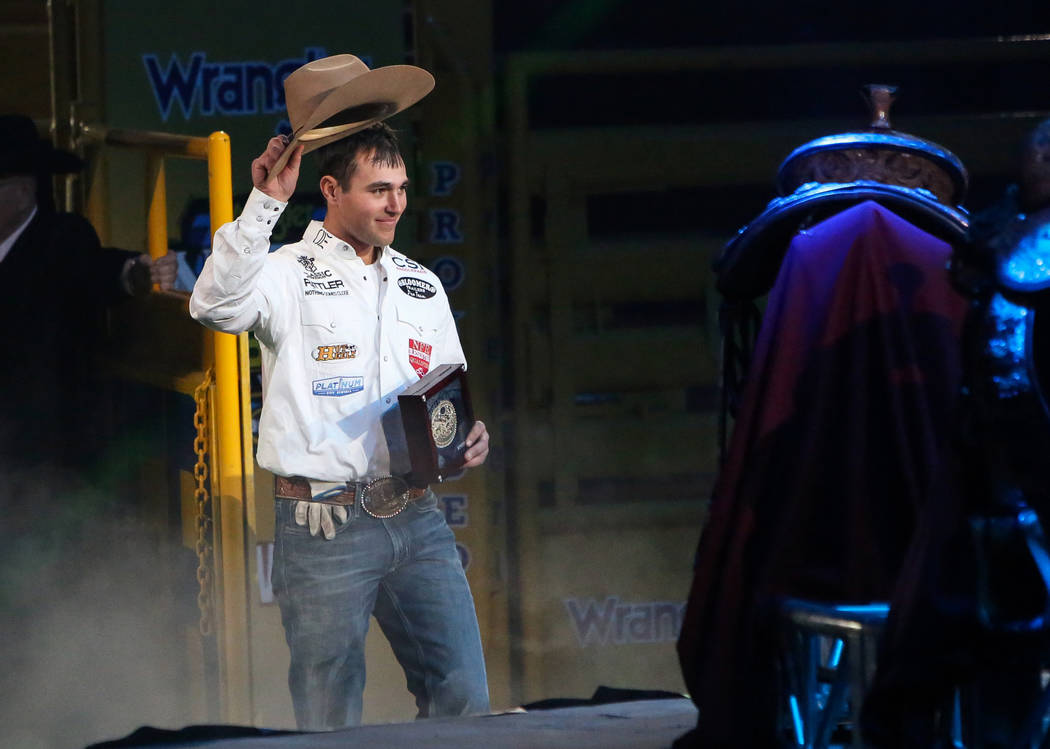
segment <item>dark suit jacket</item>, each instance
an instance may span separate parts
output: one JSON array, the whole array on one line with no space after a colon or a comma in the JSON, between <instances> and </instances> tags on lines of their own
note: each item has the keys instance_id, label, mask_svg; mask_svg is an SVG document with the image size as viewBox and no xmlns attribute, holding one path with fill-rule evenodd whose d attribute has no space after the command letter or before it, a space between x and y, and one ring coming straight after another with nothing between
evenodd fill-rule
<instances>
[{"instance_id":1,"label":"dark suit jacket","mask_svg":"<svg viewBox=\"0 0 1050 749\"><path fill-rule=\"evenodd\" d=\"M102 248L92 225L76 214L39 212L0 264L0 324L4 341L0 358L0 467L38 469L49 466L73 464L92 445L95 385L93 353L99 339L105 306L123 295L118 277L124 264L134 253Z\"/></svg>"}]
</instances>

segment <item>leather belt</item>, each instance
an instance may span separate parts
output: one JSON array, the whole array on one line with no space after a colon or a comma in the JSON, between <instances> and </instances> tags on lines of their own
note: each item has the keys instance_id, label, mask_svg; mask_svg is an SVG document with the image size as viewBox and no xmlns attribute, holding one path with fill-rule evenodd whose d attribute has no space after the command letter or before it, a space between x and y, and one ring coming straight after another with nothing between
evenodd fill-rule
<instances>
[{"instance_id":1,"label":"leather belt","mask_svg":"<svg viewBox=\"0 0 1050 749\"><path fill-rule=\"evenodd\" d=\"M418 500L427 492L427 488L408 487L396 498L385 496L380 500L370 501L370 488L380 483L401 480L387 477L360 484L348 482L343 490L337 493L326 493L323 499L314 500L308 479L300 477L291 477L275 476L275 496L280 499L306 501L316 501L326 504L349 506L354 504L361 493L361 504L364 510L375 517L391 517L399 513L409 502Z\"/></svg>"},{"instance_id":2,"label":"leather belt","mask_svg":"<svg viewBox=\"0 0 1050 749\"><path fill-rule=\"evenodd\" d=\"M300 477L291 477L275 476L275 494L278 498L299 500L312 501L312 491L308 480ZM327 496L321 501L326 504L343 505L349 506L354 504L356 492L356 485L348 483L341 493Z\"/></svg>"}]
</instances>

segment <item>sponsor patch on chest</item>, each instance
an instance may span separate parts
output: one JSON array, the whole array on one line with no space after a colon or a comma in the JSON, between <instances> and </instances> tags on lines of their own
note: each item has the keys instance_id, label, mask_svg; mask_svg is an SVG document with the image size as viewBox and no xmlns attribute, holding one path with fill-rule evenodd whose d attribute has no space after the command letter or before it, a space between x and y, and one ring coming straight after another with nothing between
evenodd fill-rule
<instances>
[{"instance_id":1,"label":"sponsor patch on chest","mask_svg":"<svg viewBox=\"0 0 1050 749\"><path fill-rule=\"evenodd\" d=\"M343 296L349 293L342 280L335 276L330 269L317 267L315 258L304 255L300 255L296 258L303 268L303 280L306 296L320 295L325 296Z\"/></svg>"},{"instance_id":2,"label":"sponsor patch on chest","mask_svg":"<svg viewBox=\"0 0 1050 749\"><path fill-rule=\"evenodd\" d=\"M306 288L305 293L308 296L313 295L338 296L347 295L348 291L344 287L344 282L339 279L332 279L325 281L312 281L308 279L304 279L304 284Z\"/></svg>"},{"instance_id":3,"label":"sponsor patch on chest","mask_svg":"<svg viewBox=\"0 0 1050 749\"><path fill-rule=\"evenodd\" d=\"M320 362L352 359L357 357L357 349L356 345L348 344L335 344L331 345L321 345L316 347L312 353L312 358L316 361Z\"/></svg>"},{"instance_id":4,"label":"sponsor patch on chest","mask_svg":"<svg viewBox=\"0 0 1050 749\"><path fill-rule=\"evenodd\" d=\"M428 270L421 265L407 258L403 258L396 256L392 256L391 261L399 270L416 273L425 274Z\"/></svg>"},{"instance_id":5,"label":"sponsor patch on chest","mask_svg":"<svg viewBox=\"0 0 1050 749\"><path fill-rule=\"evenodd\" d=\"M314 396L329 396L336 397L343 396L362 391L363 389L363 376L338 376L324 379L314 380L312 384L312 391Z\"/></svg>"},{"instance_id":6,"label":"sponsor patch on chest","mask_svg":"<svg viewBox=\"0 0 1050 749\"><path fill-rule=\"evenodd\" d=\"M409 359L410 365L421 379L429 370L433 346L431 344L413 339L409 339Z\"/></svg>"},{"instance_id":7,"label":"sponsor patch on chest","mask_svg":"<svg viewBox=\"0 0 1050 749\"><path fill-rule=\"evenodd\" d=\"M315 258L310 257L303 255L298 255L297 259L304 269L304 277L311 279L320 279L327 278L332 276L332 271L327 269L318 269L315 262Z\"/></svg>"},{"instance_id":8,"label":"sponsor patch on chest","mask_svg":"<svg viewBox=\"0 0 1050 749\"><path fill-rule=\"evenodd\" d=\"M436 287L427 281L420 279L406 276L398 278L397 285L404 293L410 297L418 299L427 299L433 297L436 293Z\"/></svg>"}]
</instances>

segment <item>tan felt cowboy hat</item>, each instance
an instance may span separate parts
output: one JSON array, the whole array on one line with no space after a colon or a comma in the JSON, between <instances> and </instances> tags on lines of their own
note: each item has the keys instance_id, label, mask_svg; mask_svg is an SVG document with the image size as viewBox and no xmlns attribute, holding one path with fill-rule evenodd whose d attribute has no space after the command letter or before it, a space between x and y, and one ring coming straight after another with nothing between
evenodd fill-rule
<instances>
[{"instance_id":1,"label":"tan felt cowboy hat","mask_svg":"<svg viewBox=\"0 0 1050 749\"><path fill-rule=\"evenodd\" d=\"M421 68L409 65L391 65L370 70L358 57L348 54L339 54L309 62L289 74L284 82L287 111L292 129L290 142L270 171L270 175L278 173L285 165L298 144L303 142L306 153L377 123L407 108L428 94L435 85L434 76Z\"/></svg>"}]
</instances>

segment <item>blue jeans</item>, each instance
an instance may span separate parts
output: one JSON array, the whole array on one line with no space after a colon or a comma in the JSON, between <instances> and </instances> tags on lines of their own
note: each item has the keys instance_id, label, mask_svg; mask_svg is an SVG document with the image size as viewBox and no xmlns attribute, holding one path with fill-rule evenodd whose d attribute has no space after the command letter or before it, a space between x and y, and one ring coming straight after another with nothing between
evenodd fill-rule
<instances>
[{"instance_id":1,"label":"blue jeans","mask_svg":"<svg viewBox=\"0 0 1050 749\"><path fill-rule=\"evenodd\" d=\"M310 536L308 528L294 523L295 501L277 499L273 582L291 655L289 682L298 728L305 730L327 730L360 724L365 676L364 650L370 615L374 615L406 674L408 690L415 696L419 718L488 712L489 704L486 673L474 603L451 532L434 494L430 491L395 517L381 520L371 517L354 505L347 523L337 526L334 540Z\"/></svg>"}]
</instances>

